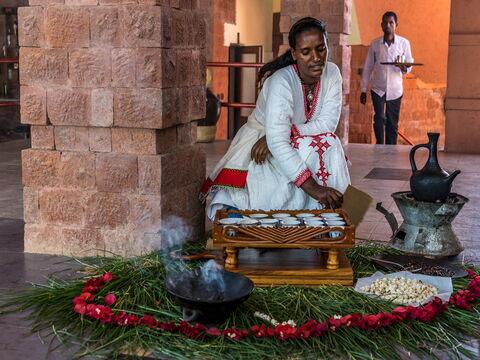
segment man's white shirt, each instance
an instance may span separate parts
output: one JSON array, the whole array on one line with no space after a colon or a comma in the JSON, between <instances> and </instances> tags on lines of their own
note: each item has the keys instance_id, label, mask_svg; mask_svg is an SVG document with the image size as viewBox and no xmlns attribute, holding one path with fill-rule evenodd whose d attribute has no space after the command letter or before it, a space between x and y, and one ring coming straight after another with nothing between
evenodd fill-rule
<instances>
[{"instance_id":1,"label":"man's white shirt","mask_svg":"<svg viewBox=\"0 0 480 360\"><path fill-rule=\"evenodd\" d=\"M366 92L369 82L371 82L371 89L381 97L386 94L386 100L393 100L402 96L403 92L403 73L399 67L391 65L382 65L381 62L395 62L398 56L404 56L405 62L413 62L414 60L412 56L410 42L405 38L395 34L394 40L389 46L384 40L383 36L373 40L369 48L366 60L364 65L361 84L361 92ZM412 67L408 67L407 73L411 71Z\"/></svg>"}]
</instances>

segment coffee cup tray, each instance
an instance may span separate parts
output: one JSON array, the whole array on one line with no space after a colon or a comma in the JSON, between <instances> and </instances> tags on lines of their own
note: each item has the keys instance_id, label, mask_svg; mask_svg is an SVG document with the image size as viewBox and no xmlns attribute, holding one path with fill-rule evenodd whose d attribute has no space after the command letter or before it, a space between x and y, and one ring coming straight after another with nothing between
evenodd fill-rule
<instances>
[{"instance_id":1,"label":"coffee cup tray","mask_svg":"<svg viewBox=\"0 0 480 360\"><path fill-rule=\"evenodd\" d=\"M335 210L280 210L274 211L252 210L241 210L217 211L213 226L213 246L224 250L226 254L224 265L227 270L241 273L251 278L256 285L313 285L332 284L353 285L353 271L344 253L344 249L353 247L355 243L355 228L346 212L340 208ZM297 220L280 220L289 218ZM275 218L277 222L270 220Z\"/></svg>"}]
</instances>

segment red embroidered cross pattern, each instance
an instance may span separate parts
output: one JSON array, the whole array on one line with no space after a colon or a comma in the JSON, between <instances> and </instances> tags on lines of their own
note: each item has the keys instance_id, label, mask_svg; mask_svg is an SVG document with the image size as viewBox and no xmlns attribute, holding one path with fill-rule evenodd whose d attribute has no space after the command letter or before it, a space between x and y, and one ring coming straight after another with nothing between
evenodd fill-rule
<instances>
[{"instance_id":1,"label":"red embroidered cross pattern","mask_svg":"<svg viewBox=\"0 0 480 360\"><path fill-rule=\"evenodd\" d=\"M327 179L331 174L327 171L323 157L323 155L331 145L324 139L329 137L336 138L336 135L330 132L314 135L307 136L299 135L298 132L292 132L291 141L291 146L296 149L300 148L299 147L299 140L307 137L312 138L312 142L308 146L312 147L317 153L319 157L319 169L316 173L317 178L322 181L322 186L327 186Z\"/></svg>"}]
</instances>

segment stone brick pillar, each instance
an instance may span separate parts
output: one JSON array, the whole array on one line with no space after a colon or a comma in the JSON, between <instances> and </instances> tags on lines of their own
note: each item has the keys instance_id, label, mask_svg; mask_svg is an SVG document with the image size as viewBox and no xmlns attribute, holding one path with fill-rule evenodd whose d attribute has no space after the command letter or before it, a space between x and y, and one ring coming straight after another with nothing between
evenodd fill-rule
<instances>
[{"instance_id":1,"label":"stone brick pillar","mask_svg":"<svg viewBox=\"0 0 480 360\"><path fill-rule=\"evenodd\" d=\"M337 64L341 71L343 78L343 104L341 118L336 133L341 137L343 144L348 143L348 134L349 112L348 98L350 87L350 70L351 48L347 44L347 40L350 29L352 0L281 0L281 7L280 30L284 35L283 45L279 48L279 54L282 54L289 49L288 42L288 33L291 26L299 19L306 16L311 16L322 20L327 23L327 30L329 34L329 60Z\"/></svg>"},{"instance_id":2,"label":"stone brick pillar","mask_svg":"<svg viewBox=\"0 0 480 360\"><path fill-rule=\"evenodd\" d=\"M477 19L480 15L480 2L469 0L453 0L451 4L451 12L448 57L446 101L445 150L451 152L480 153L480 143L477 139L480 135L480 76L478 76L478 60L480 56L480 23Z\"/></svg>"},{"instance_id":3,"label":"stone brick pillar","mask_svg":"<svg viewBox=\"0 0 480 360\"><path fill-rule=\"evenodd\" d=\"M205 174L205 155L195 146L196 126L193 121L205 116L205 20L199 14L197 0L60 0L30 0L31 6L19 9L21 108L22 123L31 124L32 148L22 152L24 194L25 252L79 255L113 253L130 256L157 248L162 240L159 230L168 228L170 216L178 216L190 226L191 232L180 237L195 238L204 233L204 212L197 195ZM179 231L178 226L171 231Z\"/></svg>"}]
</instances>

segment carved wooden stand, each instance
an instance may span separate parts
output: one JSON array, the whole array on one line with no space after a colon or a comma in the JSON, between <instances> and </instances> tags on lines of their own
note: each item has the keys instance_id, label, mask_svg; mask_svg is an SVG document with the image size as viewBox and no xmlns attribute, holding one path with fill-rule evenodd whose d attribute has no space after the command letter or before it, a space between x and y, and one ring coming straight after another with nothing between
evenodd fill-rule
<instances>
[{"instance_id":1,"label":"carved wooden stand","mask_svg":"<svg viewBox=\"0 0 480 360\"><path fill-rule=\"evenodd\" d=\"M278 212L289 213L293 215L307 211L217 211L213 232L213 246L225 249L226 255L224 265L227 270L244 274L253 280L256 285L317 285L332 284L353 285L353 271L343 249L354 247L355 229L348 216L343 210L335 210L344 217L346 224L345 228L333 227L273 227L221 225L218 221L232 213L240 213L247 216L253 213L263 213L271 215ZM333 212L328 210L309 210L308 212L320 215L326 212ZM332 238L327 235L332 231L339 232L340 236Z\"/></svg>"}]
</instances>

